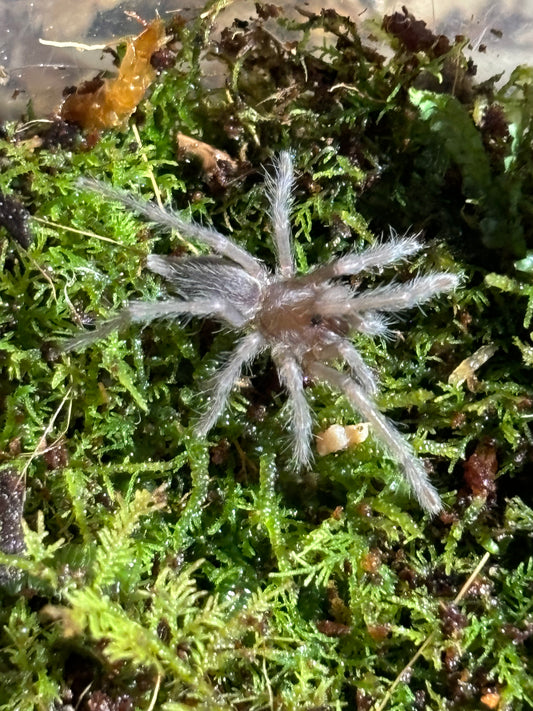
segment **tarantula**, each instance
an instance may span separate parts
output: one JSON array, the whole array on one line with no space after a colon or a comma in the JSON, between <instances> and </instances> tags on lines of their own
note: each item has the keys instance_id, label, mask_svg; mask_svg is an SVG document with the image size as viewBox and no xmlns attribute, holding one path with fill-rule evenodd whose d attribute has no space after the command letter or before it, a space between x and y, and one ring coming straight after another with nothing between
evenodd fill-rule
<instances>
[{"instance_id":1,"label":"tarantula","mask_svg":"<svg viewBox=\"0 0 533 711\"><path fill-rule=\"evenodd\" d=\"M155 319L188 316L213 318L242 335L233 352L213 378L207 406L196 427L198 436L205 436L217 421L242 370L261 353L269 349L281 382L287 392L295 464L299 467L310 464L313 420L304 389L304 378L321 381L342 392L357 412L366 420L390 456L398 462L411 489L424 509L435 515L441 508L441 499L410 445L393 425L378 409L373 399L377 391L377 383L373 372L349 339L350 333L357 331L370 336L387 334L388 328L387 312L396 312L422 304L437 294L452 291L458 284L458 276L444 272L418 276L405 283L394 282L372 289L359 291L342 278L401 262L421 250L423 246L416 236L397 237L393 232L390 239L358 252L351 252L304 275L296 275L290 224L294 172L290 152L282 152L274 162L274 170L265 177L277 264L274 272L234 242L216 231L188 221L151 203L145 203L97 182L82 180L81 185L119 201L154 223L173 229L211 248L217 256L181 257L148 255L147 268L164 278L175 297L159 302L132 301L113 319L98 327L94 332L76 337L68 345L69 350L106 336L113 330L131 322L148 323ZM346 362L345 370L339 370L330 364L339 360Z\"/></svg>"}]
</instances>

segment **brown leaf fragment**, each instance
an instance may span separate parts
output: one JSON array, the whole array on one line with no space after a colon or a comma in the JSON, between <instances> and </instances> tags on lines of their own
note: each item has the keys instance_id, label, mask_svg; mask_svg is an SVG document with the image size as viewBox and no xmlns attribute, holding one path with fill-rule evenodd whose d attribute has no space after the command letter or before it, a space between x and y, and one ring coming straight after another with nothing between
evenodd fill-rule
<instances>
[{"instance_id":1,"label":"brown leaf fragment","mask_svg":"<svg viewBox=\"0 0 533 711\"><path fill-rule=\"evenodd\" d=\"M429 29L424 21L418 20L409 12L405 6L402 6L402 12L396 12L391 15L386 15L383 20L382 26L385 31L399 39L407 50L414 53L421 51L425 51L432 56L437 57L441 56L449 52L451 47L448 38L443 35L436 35Z\"/></svg>"},{"instance_id":2,"label":"brown leaf fragment","mask_svg":"<svg viewBox=\"0 0 533 711\"><path fill-rule=\"evenodd\" d=\"M321 620L316 622L316 626L319 632L329 637L339 637L348 635L351 631L351 627L347 625L337 622L330 620Z\"/></svg>"},{"instance_id":3,"label":"brown leaf fragment","mask_svg":"<svg viewBox=\"0 0 533 711\"><path fill-rule=\"evenodd\" d=\"M128 40L125 54L119 68L118 77L111 79L96 78L83 83L67 96L60 109L60 117L65 121L78 124L87 131L95 131L122 126L136 109L156 75L156 70L152 65L151 58L166 42L164 21L156 17L136 38Z\"/></svg>"},{"instance_id":4,"label":"brown leaf fragment","mask_svg":"<svg viewBox=\"0 0 533 711\"><path fill-rule=\"evenodd\" d=\"M205 177L207 182L221 188L225 188L230 180L239 172L239 164L227 153L207 143L186 135L182 133L178 133L176 137L177 153L178 159L188 156L194 156L199 160Z\"/></svg>"},{"instance_id":5,"label":"brown leaf fragment","mask_svg":"<svg viewBox=\"0 0 533 711\"><path fill-rule=\"evenodd\" d=\"M380 642L387 638L390 633L390 625L386 624L371 624L366 627L371 638L375 641Z\"/></svg>"},{"instance_id":6,"label":"brown leaf fragment","mask_svg":"<svg viewBox=\"0 0 533 711\"><path fill-rule=\"evenodd\" d=\"M483 705L490 709L497 709L499 705L500 701L500 694L496 691L489 691L481 696L480 700Z\"/></svg>"},{"instance_id":7,"label":"brown leaf fragment","mask_svg":"<svg viewBox=\"0 0 533 711\"><path fill-rule=\"evenodd\" d=\"M464 479L466 484L474 496L478 496L486 499L490 496L495 494L496 490L495 478L498 471L498 463L496 453L494 446L480 444L475 451L464 463Z\"/></svg>"},{"instance_id":8,"label":"brown leaf fragment","mask_svg":"<svg viewBox=\"0 0 533 711\"><path fill-rule=\"evenodd\" d=\"M462 632L468 625L468 619L465 614L462 613L457 604L453 602L446 604L442 601L439 608L439 614L441 621L441 628L444 635L449 638L458 638L461 636Z\"/></svg>"}]
</instances>

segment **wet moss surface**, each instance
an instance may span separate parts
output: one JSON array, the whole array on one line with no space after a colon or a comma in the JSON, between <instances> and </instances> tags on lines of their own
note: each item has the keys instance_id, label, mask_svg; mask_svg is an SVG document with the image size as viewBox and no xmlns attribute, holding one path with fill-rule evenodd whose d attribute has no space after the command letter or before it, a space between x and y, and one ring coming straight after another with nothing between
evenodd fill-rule
<instances>
[{"instance_id":1,"label":"wet moss surface","mask_svg":"<svg viewBox=\"0 0 533 711\"><path fill-rule=\"evenodd\" d=\"M153 62L159 73L146 97L122 126L95 134L62 122L6 124L0 140L0 364L0 551L0 709L166 709L527 709L533 706L531 655L533 571L532 558L532 309L533 68L519 66L508 79L477 84L466 38L438 38L408 13L396 14L365 28L331 10L287 17L274 5L249 6L247 19L213 30L220 2L189 23L176 16L167 25L168 40ZM206 381L234 341L213 322L160 323L115 334L78 353L66 353L63 344L80 330L112 315L129 299L154 299L165 293L157 278L142 269L149 252L182 254L193 248L178 235L158 232L118 205L76 187L79 176L92 176L152 200L156 183L164 202L231 237L271 265L273 260L263 188L264 169L282 148L293 151L297 175L293 220L298 270L365 246L390 229L421 231L428 249L412 263L383 277L403 280L419 270L445 269L462 274L462 286L452 297L438 299L425 312L408 312L391 341L358 338L357 345L382 382L379 405L401 428L425 462L447 505L442 515L430 520L409 497L394 463L382 455L372 436L356 449L317 459L310 471L294 474L286 448L284 395L268 359L259 360L231 396L230 407L204 442L192 434ZM316 382L307 388L319 429L358 421L345 399ZM202 150L177 149L178 133L204 142ZM381 275L365 276L360 287L379 283Z\"/></svg>"}]
</instances>

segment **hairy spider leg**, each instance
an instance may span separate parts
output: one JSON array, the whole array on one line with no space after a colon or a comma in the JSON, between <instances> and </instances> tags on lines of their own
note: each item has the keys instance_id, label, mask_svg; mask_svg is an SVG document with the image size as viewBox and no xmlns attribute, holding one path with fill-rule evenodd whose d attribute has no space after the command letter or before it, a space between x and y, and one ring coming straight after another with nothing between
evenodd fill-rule
<instances>
[{"instance_id":1,"label":"hairy spider leg","mask_svg":"<svg viewBox=\"0 0 533 711\"><path fill-rule=\"evenodd\" d=\"M156 319L174 318L183 315L198 317L204 316L217 318L237 328L242 326L245 320L240 312L224 299L211 299L188 301L178 299L168 299L164 301L154 302L133 301L128 303L125 308L132 322L148 323Z\"/></svg>"},{"instance_id":2,"label":"hairy spider leg","mask_svg":"<svg viewBox=\"0 0 533 711\"><path fill-rule=\"evenodd\" d=\"M333 388L345 394L348 400L364 419L370 423L374 432L390 455L398 462L402 469L407 483L423 508L432 514L437 514L442 508L442 503L436 489L430 482L422 462L418 460L413 450L400 433L384 415L380 412L358 384L346 374L319 362L312 362L307 369L310 375L328 384Z\"/></svg>"},{"instance_id":3,"label":"hairy spider leg","mask_svg":"<svg viewBox=\"0 0 533 711\"><path fill-rule=\"evenodd\" d=\"M376 267L381 268L402 261L415 254L423 248L423 244L418 240L417 235L400 238L393 238L386 242L380 242L359 252L350 253L334 260L328 264L319 267L304 277L306 281L316 282L343 276L351 276Z\"/></svg>"},{"instance_id":4,"label":"hairy spider leg","mask_svg":"<svg viewBox=\"0 0 533 711\"><path fill-rule=\"evenodd\" d=\"M187 237L207 245L216 252L238 264L249 274L257 278L262 278L265 274L265 268L262 263L234 242L216 231L193 222L185 220L176 213L160 207L154 203L137 199L122 191L112 188L101 182L81 177L78 181L79 186L105 196L112 200L119 202L141 215L149 221L176 231Z\"/></svg>"},{"instance_id":5,"label":"hairy spider leg","mask_svg":"<svg viewBox=\"0 0 533 711\"><path fill-rule=\"evenodd\" d=\"M199 300L213 300L215 304L223 301L227 306L224 319L237 328L243 326L255 314L263 283L250 275L238 265L220 256L208 256L176 258L150 254L146 260L146 267L166 280L168 289L189 303ZM227 318L231 314L235 315L233 319Z\"/></svg>"},{"instance_id":6,"label":"hairy spider leg","mask_svg":"<svg viewBox=\"0 0 533 711\"><path fill-rule=\"evenodd\" d=\"M312 427L312 414L304 390L304 381L302 369L296 360L283 349L273 349L272 356L277 368L281 383L285 387L289 394L286 406L290 412L290 420L292 432L292 438L294 450L293 459L298 467L308 466L313 457L311 449Z\"/></svg>"},{"instance_id":7,"label":"hairy spider leg","mask_svg":"<svg viewBox=\"0 0 533 711\"><path fill-rule=\"evenodd\" d=\"M211 380L212 393L208 407L196 425L195 429L198 436L204 437L215 424L222 412L236 380L240 377L243 367L254 359L267 346L260 333L254 332L245 336L238 344L223 367L215 374Z\"/></svg>"},{"instance_id":8,"label":"hairy spider leg","mask_svg":"<svg viewBox=\"0 0 533 711\"><path fill-rule=\"evenodd\" d=\"M459 276L442 272L417 277L407 282L399 284L392 283L356 294L345 306L346 313L351 312L355 314L370 311L383 311L394 312L414 307L428 301L440 293L444 293L454 290L459 282Z\"/></svg>"},{"instance_id":9,"label":"hairy spider leg","mask_svg":"<svg viewBox=\"0 0 533 711\"><path fill-rule=\"evenodd\" d=\"M392 320L388 318L379 312L365 311L364 314L360 314L354 327L359 332L371 336L376 336L391 337L392 333L390 328Z\"/></svg>"},{"instance_id":10,"label":"hairy spider leg","mask_svg":"<svg viewBox=\"0 0 533 711\"><path fill-rule=\"evenodd\" d=\"M87 346L99 340L107 338L110 334L127 326L131 321L131 317L126 307L116 316L98 325L95 330L87 332L83 332L76 336L66 341L63 345L65 352L74 351Z\"/></svg>"},{"instance_id":11,"label":"hairy spider leg","mask_svg":"<svg viewBox=\"0 0 533 711\"><path fill-rule=\"evenodd\" d=\"M350 369L352 377L360 383L365 392L372 396L376 395L378 391L378 384L374 373L354 346L346 340L339 340L325 347L321 352L321 356L326 360L331 360L338 358L345 361Z\"/></svg>"},{"instance_id":12,"label":"hairy spider leg","mask_svg":"<svg viewBox=\"0 0 533 711\"><path fill-rule=\"evenodd\" d=\"M292 245L292 235L290 221L290 214L292 202L292 189L294 181L294 174L292 158L289 152L283 150L275 161L273 174L266 174L265 183L270 204L269 214L272 222L274 243L280 275L284 278L293 277L295 270L294 259Z\"/></svg>"},{"instance_id":13,"label":"hairy spider leg","mask_svg":"<svg viewBox=\"0 0 533 711\"><path fill-rule=\"evenodd\" d=\"M165 301L156 302L130 301L117 316L101 324L93 331L79 335L68 341L65 347L65 351L71 351L107 337L114 331L126 327L131 323L141 323L145 325L156 319L165 318L175 318L181 316L214 316L226 322L235 327L241 327L245 320L242 314L229 303L223 300L203 300L187 301L175 299L169 299Z\"/></svg>"}]
</instances>

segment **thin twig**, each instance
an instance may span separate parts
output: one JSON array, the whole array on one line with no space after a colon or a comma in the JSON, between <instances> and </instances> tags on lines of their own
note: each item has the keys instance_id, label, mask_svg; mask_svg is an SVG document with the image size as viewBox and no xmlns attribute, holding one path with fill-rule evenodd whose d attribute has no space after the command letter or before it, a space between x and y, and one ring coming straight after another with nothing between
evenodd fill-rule
<instances>
[{"instance_id":1,"label":"thin twig","mask_svg":"<svg viewBox=\"0 0 533 711\"><path fill-rule=\"evenodd\" d=\"M51 431L59 414L63 408L73 389L69 388L58 407L52 416L37 444L27 461L21 473L21 479L24 479L29 468L34 459L39 456L45 451L44 447L47 437ZM69 411L69 418L70 416L70 409Z\"/></svg>"},{"instance_id":2,"label":"thin twig","mask_svg":"<svg viewBox=\"0 0 533 711\"><path fill-rule=\"evenodd\" d=\"M27 253L28 258L33 265L41 274L50 285L53 295L54 300L57 304L57 293L52 279L48 273Z\"/></svg>"},{"instance_id":3,"label":"thin twig","mask_svg":"<svg viewBox=\"0 0 533 711\"><path fill-rule=\"evenodd\" d=\"M391 698L395 690L405 677L406 673L410 671L418 659L431 643L434 639L436 635L436 631L432 631L411 659L398 675L395 679L382 700L376 708L375 706L375 711L383 711ZM486 552L478 563L474 570L468 578L455 598L453 602L458 603L463 599L478 575L489 559L490 553Z\"/></svg>"},{"instance_id":4,"label":"thin twig","mask_svg":"<svg viewBox=\"0 0 533 711\"><path fill-rule=\"evenodd\" d=\"M74 233L89 237L93 237L102 241L103 241L120 246L124 246L119 242L111 238L104 236L98 234L90 231L82 230L71 227L42 218L32 216L32 219L47 226L58 228Z\"/></svg>"},{"instance_id":5,"label":"thin twig","mask_svg":"<svg viewBox=\"0 0 533 711\"><path fill-rule=\"evenodd\" d=\"M153 711L154 708L156 703L160 687L162 677L159 673L158 675L155 682L153 695L149 705L147 709L147 711Z\"/></svg>"},{"instance_id":6,"label":"thin twig","mask_svg":"<svg viewBox=\"0 0 533 711\"><path fill-rule=\"evenodd\" d=\"M110 45L102 44L95 44L91 45L72 41L59 41L47 40L43 38L39 38L39 43L46 46L50 46L60 48L73 48L79 51L88 51L103 50Z\"/></svg>"}]
</instances>

